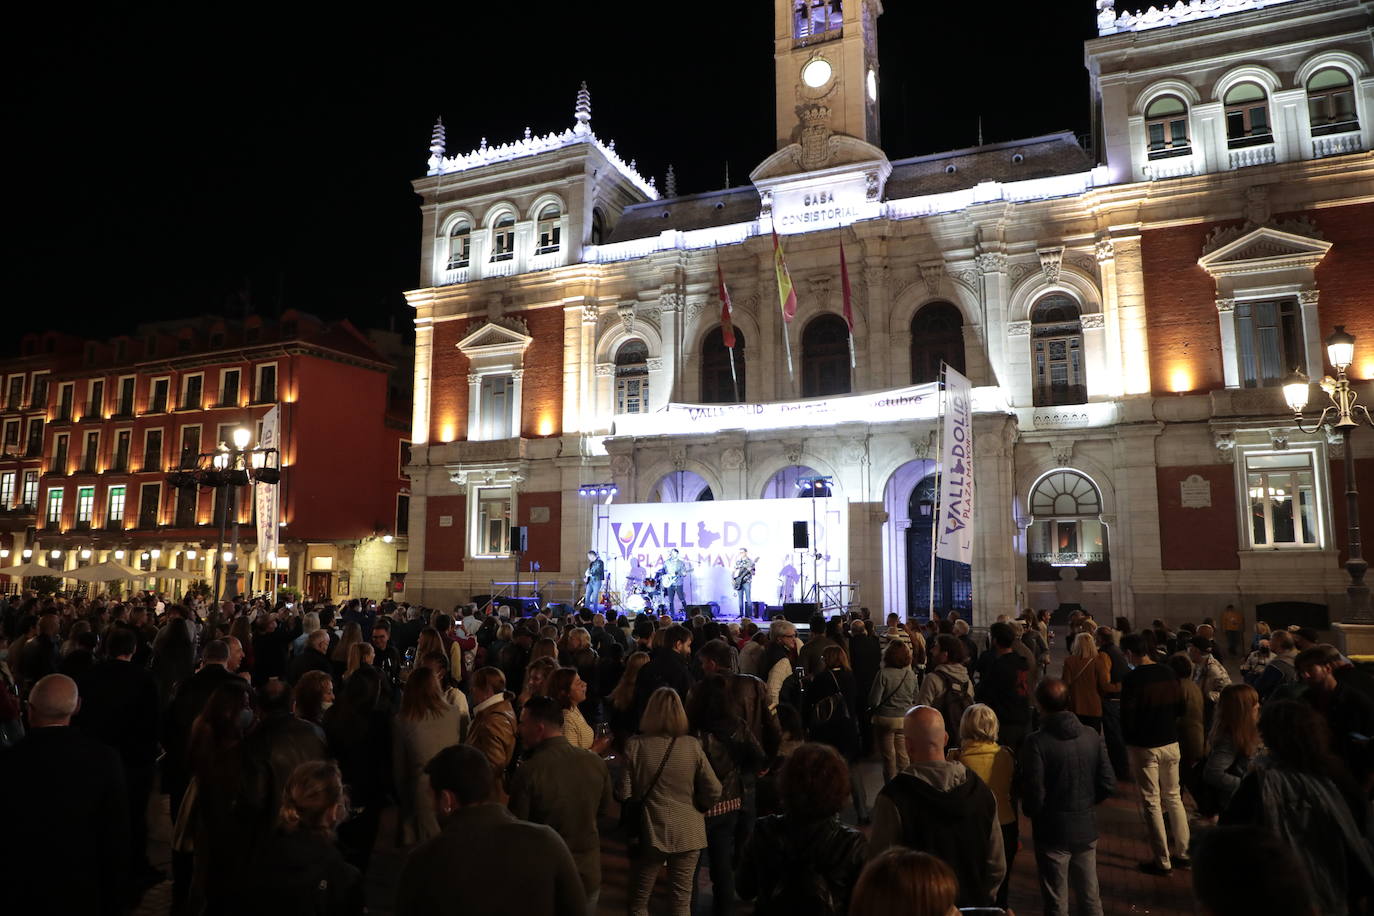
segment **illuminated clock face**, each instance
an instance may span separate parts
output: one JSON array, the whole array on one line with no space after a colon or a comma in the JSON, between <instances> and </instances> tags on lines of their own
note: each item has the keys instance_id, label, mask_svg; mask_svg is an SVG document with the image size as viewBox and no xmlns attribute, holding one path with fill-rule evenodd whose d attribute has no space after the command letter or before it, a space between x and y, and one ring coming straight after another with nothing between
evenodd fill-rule
<instances>
[{"instance_id":1,"label":"illuminated clock face","mask_svg":"<svg viewBox=\"0 0 1374 916\"><path fill-rule=\"evenodd\" d=\"M802 79L806 86L815 89L823 86L830 81L832 74L832 68L828 61L821 58L817 58L810 61L802 68Z\"/></svg>"},{"instance_id":2,"label":"illuminated clock face","mask_svg":"<svg viewBox=\"0 0 1374 916\"><path fill-rule=\"evenodd\" d=\"M877 82L876 71L870 68L867 73L866 81L866 85L868 97L871 102L876 102L878 97L877 88Z\"/></svg>"}]
</instances>

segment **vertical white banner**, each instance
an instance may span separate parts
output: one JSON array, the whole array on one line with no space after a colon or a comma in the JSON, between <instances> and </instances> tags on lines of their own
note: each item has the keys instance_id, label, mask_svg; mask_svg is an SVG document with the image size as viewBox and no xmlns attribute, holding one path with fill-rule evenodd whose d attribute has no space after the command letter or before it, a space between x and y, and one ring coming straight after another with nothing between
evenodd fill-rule
<instances>
[{"instance_id":1,"label":"vertical white banner","mask_svg":"<svg viewBox=\"0 0 1374 916\"><path fill-rule=\"evenodd\" d=\"M278 545L278 529L279 485L254 484L257 519L257 538L260 569L276 570L274 560ZM273 406L263 417L258 447L262 449L280 449L279 434L279 406ZM280 452L276 459L280 467Z\"/></svg>"},{"instance_id":2,"label":"vertical white banner","mask_svg":"<svg viewBox=\"0 0 1374 916\"><path fill-rule=\"evenodd\" d=\"M966 563L972 563L974 535L974 472L972 406L972 390L968 378L946 365L940 478L939 515L936 534L936 555L940 558Z\"/></svg>"}]
</instances>

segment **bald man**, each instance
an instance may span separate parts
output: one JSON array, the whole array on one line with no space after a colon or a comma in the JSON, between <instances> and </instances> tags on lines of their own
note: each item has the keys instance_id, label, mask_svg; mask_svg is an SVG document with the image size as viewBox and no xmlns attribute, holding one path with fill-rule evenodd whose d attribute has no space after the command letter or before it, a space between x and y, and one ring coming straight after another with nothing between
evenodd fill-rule
<instances>
[{"instance_id":1,"label":"bald man","mask_svg":"<svg viewBox=\"0 0 1374 916\"><path fill-rule=\"evenodd\" d=\"M957 907L991 906L1006 871L1001 827L998 820L996 801L987 784L961 763L944 759L947 736L942 713L930 706L912 707L904 716L904 736L910 764L881 790L873 809L873 826L869 842L870 859L893 846L902 846L935 855L952 867L959 881Z\"/></svg>"},{"instance_id":2,"label":"bald man","mask_svg":"<svg viewBox=\"0 0 1374 916\"><path fill-rule=\"evenodd\" d=\"M129 898L127 879L129 836L128 803L120 754L70 726L80 703L76 682L64 675L52 674L39 679L30 694L30 732L17 746L0 751L0 784L12 788L7 800L6 821L15 827L17 840L0 859L0 886L6 887L6 912L33 914L86 913L121 914Z\"/></svg>"}]
</instances>

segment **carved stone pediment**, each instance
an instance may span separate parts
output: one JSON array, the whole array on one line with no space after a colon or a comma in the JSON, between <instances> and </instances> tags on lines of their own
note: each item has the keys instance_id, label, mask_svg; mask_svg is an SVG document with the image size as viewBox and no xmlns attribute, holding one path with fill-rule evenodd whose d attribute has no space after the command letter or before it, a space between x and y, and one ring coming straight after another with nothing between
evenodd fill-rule
<instances>
[{"instance_id":1,"label":"carved stone pediment","mask_svg":"<svg viewBox=\"0 0 1374 916\"><path fill-rule=\"evenodd\" d=\"M479 324L457 343L457 348L470 357L479 356L490 356L523 352L533 340L525 324L517 319L501 319L497 321L486 321Z\"/></svg>"},{"instance_id":2,"label":"carved stone pediment","mask_svg":"<svg viewBox=\"0 0 1374 916\"><path fill-rule=\"evenodd\" d=\"M1214 278L1219 278L1244 274L1299 268L1313 269L1330 249L1332 243L1292 230L1304 227L1286 225L1283 229L1270 226L1251 227L1247 232L1243 229L1215 230L1204 247L1206 253L1197 263Z\"/></svg>"}]
</instances>

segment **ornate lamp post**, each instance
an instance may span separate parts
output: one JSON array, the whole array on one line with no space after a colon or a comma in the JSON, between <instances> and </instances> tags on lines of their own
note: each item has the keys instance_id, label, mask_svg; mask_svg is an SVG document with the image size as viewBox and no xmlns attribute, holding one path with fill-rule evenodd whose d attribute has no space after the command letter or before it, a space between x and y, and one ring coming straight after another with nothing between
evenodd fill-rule
<instances>
[{"instance_id":1,"label":"ornate lamp post","mask_svg":"<svg viewBox=\"0 0 1374 916\"><path fill-rule=\"evenodd\" d=\"M1362 556L1358 499L1352 438L1353 431L1362 421L1374 427L1374 418L1365 406L1357 403L1357 395L1347 377L1347 369L1353 361L1355 338L1339 324L1325 342L1329 362L1336 370L1336 379L1326 376L1319 385L1330 401L1310 428L1303 425L1303 411L1308 403L1310 390L1309 379L1297 370L1284 381L1283 388L1285 400L1294 413L1294 422L1303 432L1313 433L1327 425L1342 434L1344 450L1343 466L1345 482L1348 538L1346 568L1351 580L1347 588L1348 608L1344 623L1374 625L1374 611L1371 607L1369 587L1363 582L1369 564Z\"/></svg>"}]
</instances>

